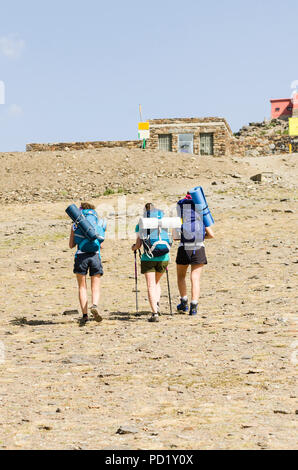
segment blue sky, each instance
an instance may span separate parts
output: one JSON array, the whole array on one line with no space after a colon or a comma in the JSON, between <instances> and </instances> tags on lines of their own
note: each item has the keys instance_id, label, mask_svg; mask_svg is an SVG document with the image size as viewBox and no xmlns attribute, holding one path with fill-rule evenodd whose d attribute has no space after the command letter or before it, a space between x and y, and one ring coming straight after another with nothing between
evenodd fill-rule
<instances>
[{"instance_id":1,"label":"blue sky","mask_svg":"<svg viewBox=\"0 0 298 470\"><path fill-rule=\"evenodd\" d=\"M5 83L5 104L0 104L0 151L24 150L27 142L40 142L136 139L140 102L144 118L203 116L225 116L234 131L250 121L262 120L270 115L270 98L291 97L291 85L298 77L297 55L298 45L297 23L298 13L298 0L215 0L211 2L196 0L107 1L97 0L57 0L32 1L11 0L0 4L0 81Z\"/></svg>"}]
</instances>

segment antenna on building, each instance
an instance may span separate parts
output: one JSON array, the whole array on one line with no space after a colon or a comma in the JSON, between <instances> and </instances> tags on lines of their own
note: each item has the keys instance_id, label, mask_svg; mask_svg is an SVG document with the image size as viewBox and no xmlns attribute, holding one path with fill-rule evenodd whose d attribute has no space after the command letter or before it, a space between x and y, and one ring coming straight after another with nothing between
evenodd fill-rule
<instances>
[{"instance_id":1,"label":"antenna on building","mask_svg":"<svg viewBox=\"0 0 298 470\"><path fill-rule=\"evenodd\" d=\"M141 103L140 105L139 103L139 110L140 118L140 122L143 122L142 115Z\"/></svg>"}]
</instances>

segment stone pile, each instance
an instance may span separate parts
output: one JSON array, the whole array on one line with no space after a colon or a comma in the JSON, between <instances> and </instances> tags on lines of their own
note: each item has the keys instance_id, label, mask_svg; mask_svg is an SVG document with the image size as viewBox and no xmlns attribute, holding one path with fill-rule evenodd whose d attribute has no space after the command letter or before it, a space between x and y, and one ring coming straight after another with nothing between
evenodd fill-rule
<instances>
[{"instance_id":1,"label":"stone pile","mask_svg":"<svg viewBox=\"0 0 298 470\"><path fill-rule=\"evenodd\" d=\"M234 155L250 157L267 156L277 154L288 154L290 144L292 144L292 152L298 152L298 138L291 137L288 133L288 121L274 119L270 121L256 122L251 123L247 126L243 126L238 132L234 134L234 138L230 142L230 154Z\"/></svg>"},{"instance_id":2,"label":"stone pile","mask_svg":"<svg viewBox=\"0 0 298 470\"><path fill-rule=\"evenodd\" d=\"M270 121L265 119L263 122L253 122L246 126L243 126L238 132L234 133L234 137L259 137L281 135L288 135L288 120L282 120L274 119Z\"/></svg>"}]
</instances>

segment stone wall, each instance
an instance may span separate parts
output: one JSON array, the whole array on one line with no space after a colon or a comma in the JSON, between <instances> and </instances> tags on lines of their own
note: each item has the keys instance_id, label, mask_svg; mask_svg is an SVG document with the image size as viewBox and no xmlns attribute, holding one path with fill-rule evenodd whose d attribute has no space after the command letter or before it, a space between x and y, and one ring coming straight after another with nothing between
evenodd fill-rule
<instances>
[{"instance_id":1,"label":"stone wall","mask_svg":"<svg viewBox=\"0 0 298 470\"><path fill-rule=\"evenodd\" d=\"M293 152L298 152L298 138L294 139L287 135L273 133L275 129L269 129L270 134L263 135L264 131L261 124L252 126L254 135L250 135L249 127L247 133L239 132L235 138L228 124L224 118L210 117L206 118L192 118L160 119L150 120L150 137L147 141L146 148L156 150L158 149L158 136L161 134L172 134L172 152L178 152L178 134L189 133L194 134L193 150L194 154L200 155L200 135L206 133L213 133L213 144L214 156L223 156L227 155L244 156L263 156L275 154L289 154L289 143L293 143ZM62 143L42 144L34 143L26 145L26 151L60 151L69 150L92 149L111 148L122 147L130 149L142 147L142 142L138 140L130 141L105 141ZM258 133L258 126L260 129Z\"/></svg>"},{"instance_id":2,"label":"stone wall","mask_svg":"<svg viewBox=\"0 0 298 470\"><path fill-rule=\"evenodd\" d=\"M210 117L205 118L188 118L166 119L156 119L150 121L150 137L147 141L146 148L151 149L158 149L158 134L172 134L172 151L178 152L178 134L185 133L192 133L194 136L194 153L200 155L200 134L209 133L213 134L213 147L215 156L221 156L225 155L231 138L232 138L232 132L228 124L224 118ZM85 142L61 143L45 144L31 143L26 146L26 151L55 151L87 149L110 148L120 147L131 148L141 148L143 142L136 140L134 141L107 141Z\"/></svg>"},{"instance_id":3,"label":"stone wall","mask_svg":"<svg viewBox=\"0 0 298 470\"><path fill-rule=\"evenodd\" d=\"M32 143L26 145L26 151L56 151L73 150L90 149L113 148L119 147L132 148L141 148L142 144L140 141L137 140L133 141L105 141L83 142L61 143L44 144L40 143Z\"/></svg>"}]
</instances>

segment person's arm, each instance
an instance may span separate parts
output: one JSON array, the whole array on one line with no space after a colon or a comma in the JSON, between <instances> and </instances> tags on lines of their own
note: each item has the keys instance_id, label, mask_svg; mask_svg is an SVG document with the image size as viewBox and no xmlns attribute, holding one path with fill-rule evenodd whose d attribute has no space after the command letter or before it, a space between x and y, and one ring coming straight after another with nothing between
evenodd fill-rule
<instances>
[{"instance_id":1,"label":"person's arm","mask_svg":"<svg viewBox=\"0 0 298 470\"><path fill-rule=\"evenodd\" d=\"M181 239L181 229L175 229L175 227L172 231L172 237L174 241L180 241Z\"/></svg>"},{"instance_id":2,"label":"person's arm","mask_svg":"<svg viewBox=\"0 0 298 470\"><path fill-rule=\"evenodd\" d=\"M71 249L75 247L76 245L74 241L74 234L73 225L71 228L71 231L69 239L69 248L71 248Z\"/></svg>"},{"instance_id":3,"label":"person's arm","mask_svg":"<svg viewBox=\"0 0 298 470\"><path fill-rule=\"evenodd\" d=\"M139 236L140 235L137 235L136 242L136 243L132 245L131 249L133 250L131 251L136 251L141 248L142 244L142 242Z\"/></svg>"},{"instance_id":4,"label":"person's arm","mask_svg":"<svg viewBox=\"0 0 298 470\"><path fill-rule=\"evenodd\" d=\"M172 231L172 236L174 241L180 241L181 239L181 227L180 228L174 228ZM176 206L176 210L177 216L178 217L181 219L181 226L182 226L183 221L182 219L181 208L178 203Z\"/></svg>"},{"instance_id":5,"label":"person's arm","mask_svg":"<svg viewBox=\"0 0 298 470\"><path fill-rule=\"evenodd\" d=\"M205 239L211 239L215 238L214 232L213 231L211 227L206 227L205 230Z\"/></svg>"}]
</instances>

